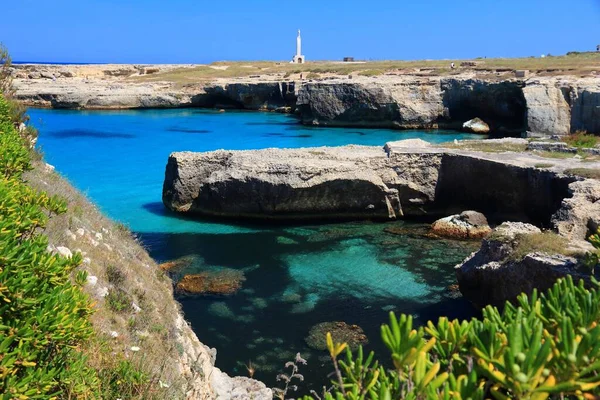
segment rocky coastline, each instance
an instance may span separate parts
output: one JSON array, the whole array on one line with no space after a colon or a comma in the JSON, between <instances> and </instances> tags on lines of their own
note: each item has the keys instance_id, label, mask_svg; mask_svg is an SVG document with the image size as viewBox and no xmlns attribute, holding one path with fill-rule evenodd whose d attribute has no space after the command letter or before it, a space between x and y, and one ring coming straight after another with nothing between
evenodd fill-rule
<instances>
[{"instance_id":1,"label":"rocky coastline","mask_svg":"<svg viewBox=\"0 0 600 400\"><path fill-rule=\"evenodd\" d=\"M295 113L303 124L312 125L404 129L462 129L464 123L477 117L489 125L491 132L498 135L564 135L578 131L600 134L600 84L597 79L570 76L518 78L508 75L492 74L486 78L469 71L450 77L412 74L375 76L334 76L318 79L297 80L279 75L221 78L216 78L208 81L194 80L185 83L162 80L161 75L177 68L185 70L194 66L168 65L146 66L125 65L83 66L18 65L12 71L17 98L28 106L76 109L126 109L194 107L275 111ZM153 80L135 79L151 75Z\"/></svg>"},{"instance_id":2,"label":"rocky coastline","mask_svg":"<svg viewBox=\"0 0 600 400\"><path fill-rule=\"evenodd\" d=\"M485 152L438 146L417 139L388 143L383 147L353 146L294 149L272 149L241 151L185 152L171 154L167 163L162 201L171 211L201 216L279 220L367 219L386 220L413 217L440 217L466 210L477 210L485 215L469 212L443 219L444 226L437 228L441 233L458 232L461 238L485 238L482 249L468 258L457 270L461 292L477 305L493 304L500 305L522 291L549 287L557 277L581 269L581 257L591 248L585 239L600 226L600 182L594 179L584 179L565 172L583 164L579 159L564 159L552 166L539 167L544 158L530 152ZM565 240L565 246L576 258L555 254L538 254L535 247L521 258L512 258L517 246L496 244L514 241L516 234L541 233L537 225ZM490 231L485 217L497 222L510 221L526 226L526 233L509 229L508 240L487 242ZM502 139L488 142L499 146L527 140L523 139ZM600 161L586 161L586 168L600 168ZM505 231L497 227L490 236L497 237ZM497 272L500 266L517 274ZM511 288L490 290L490 285Z\"/></svg>"}]
</instances>

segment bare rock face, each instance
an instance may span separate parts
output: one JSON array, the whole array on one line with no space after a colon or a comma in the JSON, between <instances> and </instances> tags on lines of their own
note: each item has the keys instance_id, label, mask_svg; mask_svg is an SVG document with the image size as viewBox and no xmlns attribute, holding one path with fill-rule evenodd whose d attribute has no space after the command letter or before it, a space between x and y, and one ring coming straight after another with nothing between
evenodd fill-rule
<instances>
[{"instance_id":1,"label":"bare rock face","mask_svg":"<svg viewBox=\"0 0 600 400\"><path fill-rule=\"evenodd\" d=\"M530 83L523 88L523 92L527 105L527 129L534 133L539 133L549 135L568 135L571 130L571 120L570 105L568 101L568 88L561 88L549 83L544 84L538 81Z\"/></svg>"},{"instance_id":2,"label":"bare rock face","mask_svg":"<svg viewBox=\"0 0 600 400\"><path fill-rule=\"evenodd\" d=\"M596 79L593 84L585 84L582 82L572 90L571 95L572 99L571 122L571 131L573 132L581 130L590 133L600 133L600 85Z\"/></svg>"},{"instance_id":3,"label":"bare rock face","mask_svg":"<svg viewBox=\"0 0 600 400\"><path fill-rule=\"evenodd\" d=\"M574 182L569 185L570 197L563 199L560 209L552 216L552 223L559 234L573 240L585 240L589 234L597 231L600 226L600 181L593 179L585 179L585 180Z\"/></svg>"},{"instance_id":4,"label":"bare rock face","mask_svg":"<svg viewBox=\"0 0 600 400\"><path fill-rule=\"evenodd\" d=\"M480 239L486 236L492 231L485 216L481 213L474 211L465 211L460 214L454 215L435 221L432 225L432 233L439 236L461 239Z\"/></svg>"},{"instance_id":5,"label":"bare rock face","mask_svg":"<svg viewBox=\"0 0 600 400\"><path fill-rule=\"evenodd\" d=\"M482 307L487 305L502 306L508 301L512 301L521 293L531 293L534 288L542 291L551 287L560 278L570 274L576 279L589 276L581 270L577 259L557 254L549 254L533 252L521 258L517 258L513 255L520 235L541 233L540 229L530 224L505 222L494 230L490 236L483 241L481 249L470 256L461 264L457 266L455 270L460 289L464 296L476 305Z\"/></svg>"},{"instance_id":6,"label":"bare rock face","mask_svg":"<svg viewBox=\"0 0 600 400\"><path fill-rule=\"evenodd\" d=\"M204 107L225 108L233 108L255 110L289 110L290 113L295 106L296 99L294 82L259 82L253 83L241 82L233 83L219 84L217 83L208 85L203 88L205 93L195 97L195 103L200 106Z\"/></svg>"},{"instance_id":7,"label":"bare rock face","mask_svg":"<svg viewBox=\"0 0 600 400\"><path fill-rule=\"evenodd\" d=\"M364 126L398 128L459 128L465 120L472 119L479 115L493 122L495 130L511 131L524 128L524 102L521 90L521 85L515 82L488 82L471 79L454 79L404 77L384 78L362 78L350 82L341 80L307 83L300 88L297 103L299 114L305 124L339 126Z\"/></svg>"},{"instance_id":8,"label":"bare rock face","mask_svg":"<svg viewBox=\"0 0 600 400\"><path fill-rule=\"evenodd\" d=\"M347 146L336 148L315 148L296 150L269 149L253 151L220 151L204 153L174 153L169 157L163 190L163 201L170 210L208 215L236 217L252 217L266 219L290 219L371 217L377 219L394 218L400 213L398 191L387 186L382 177L386 169L387 157L381 149L361 146Z\"/></svg>"},{"instance_id":9,"label":"bare rock face","mask_svg":"<svg viewBox=\"0 0 600 400\"><path fill-rule=\"evenodd\" d=\"M481 134L485 134L489 133L490 129L489 125L479 118L474 118L464 123L462 127L464 131Z\"/></svg>"}]
</instances>

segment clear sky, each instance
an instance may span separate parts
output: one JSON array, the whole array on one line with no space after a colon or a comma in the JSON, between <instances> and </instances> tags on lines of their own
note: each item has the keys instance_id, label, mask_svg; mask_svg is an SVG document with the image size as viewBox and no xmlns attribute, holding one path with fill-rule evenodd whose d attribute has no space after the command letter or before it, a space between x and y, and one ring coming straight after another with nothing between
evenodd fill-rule
<instances>
[{"instance_id":1,"label":"clear sky","mask_svg":"<svg viewBox=\"0 0 600 400\"><path fill-rule=\"evenodd\" d=\"M359 59L442 59L449 58L538 56L549 53L557 55L576 50L593 50L600 41L600 0L294 0L1 0L2 20L0 24L0 38L16 61L148 63L201 63L222 60L288 60L294 55L296 30L302 28L304 53L308 60L340 59L346 55Z\"/></svg>"}]
</instances>

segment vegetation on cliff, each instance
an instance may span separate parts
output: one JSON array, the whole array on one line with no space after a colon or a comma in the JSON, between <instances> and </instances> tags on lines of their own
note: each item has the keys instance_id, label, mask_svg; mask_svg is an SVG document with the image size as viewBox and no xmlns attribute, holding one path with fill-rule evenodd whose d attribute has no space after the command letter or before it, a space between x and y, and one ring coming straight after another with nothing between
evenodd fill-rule
<instances>
[{"instance_id":1,"label":"vegetation on cliff","mask_svg":"<svg viewBox=\"0 0 600 400\"><path fill-rule=\"evenodd\" d=\"M66 205L64 201L34 190L23 181L23 173L30 168L30 155L26 143L14 127L10 113L10 106L4 98L0 97L0 391L5 399L20 398L49 398L68 391L74 395L84 395L89 388L97 384L96 376L86 365L80 348L93 332L89 317L92 311L88 298L78 287L86 281L86 275L82 272L75 275L75 284L71 280L71 272L82 261L79 255L67 258L47 252L48 240L42 233L51 214L65 213Z\"/></svg>"},{"instance_id":2,"label":"vegetation on cliff","mask_svg":"<svg viewBox=\"0 0 600 400\"><path fill-rule=\"evenodd\" d=\"M73 398L106 399L179 399L208 392L205 371L212 367L211 357L186 324L172 295L172 283L153 261L128 229L107 219L80 193L42 161L40 155L31 148L35 141L34 130L25 126L27 117L18 104L10 99L10 77L3 68L10 61L5 50L0 51L0 86L7 92L0 93L0 399L50 399Z\"/></svg>"}]
</instances>

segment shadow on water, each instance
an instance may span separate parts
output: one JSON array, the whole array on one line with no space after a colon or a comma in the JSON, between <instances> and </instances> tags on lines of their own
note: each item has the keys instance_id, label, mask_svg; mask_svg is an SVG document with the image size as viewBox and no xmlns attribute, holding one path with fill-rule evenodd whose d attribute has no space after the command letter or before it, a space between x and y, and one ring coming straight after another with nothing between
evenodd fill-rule
<instances>
[{"instance_id":1,"label":"shadow on water","mask_svg":"<svg viewBox=\"0 0 600 400\"><path fill-rule=\"evenodd\" d=\"M193 129L177 127L171 127L165 129L166 131L171 132L191 133L204 134L211 133L212 131L211 130L197 129Z\"/></svg>"},{"instance_id":2,"label":"shadow on water","mask_svg":"<svg viewBox=\"0 0 600 400\"><path fill-rule=\"evenodd\" d=\"M301 125L299 121L295 120L297 121L270 121L258 122L252 121L246 122L243 124L250 126L298 126L302 127L304 125Z\"/></svg>"},{"instance_id":3,"label":"shadow on water","mask_svg":"<svg viewBox=\"0 0 600 400\"><path fill-rule=\"evenodd\" d=\"M128 139L135 138L135 135L131 134L111 132L100 131L87 129L67 129L65 130L51 131L47 133L49 135L53 137L63 139L84 137L88 138L109 139L114 139L119 138Z\"/></svg>"}]
</instances>

